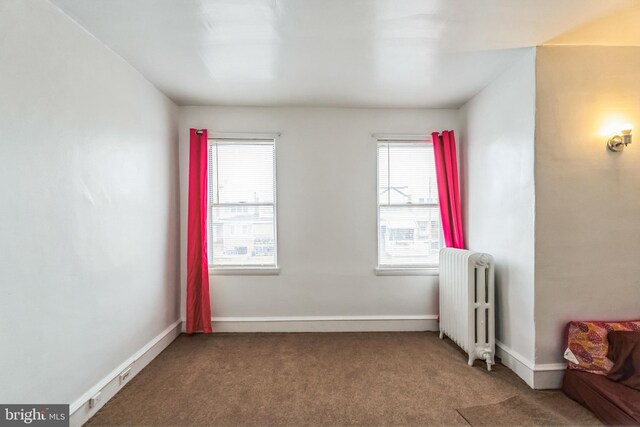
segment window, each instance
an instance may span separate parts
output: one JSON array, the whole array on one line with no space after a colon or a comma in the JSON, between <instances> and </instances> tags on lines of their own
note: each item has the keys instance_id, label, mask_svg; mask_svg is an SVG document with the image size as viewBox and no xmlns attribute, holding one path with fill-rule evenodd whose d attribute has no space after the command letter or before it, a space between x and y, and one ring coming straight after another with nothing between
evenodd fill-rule
<instances>
[{"instance_id":1,"label":"window","mask_svg":"<svg viewBox=\"0 0 640 427\"><path fill-rule=\"evenodd\" d=\"M228 139L210 139L208 148L209 176L209 201L210 209L208 221L209 263L210 267L256 268L263 267L277 267L276 226L275 161L275 141L271 139Z\"/></svg>"},{"instance_id":2,"label":"window","mask_svg":"<svg viewBox=\"0 0 640 427\"><path fill-rule=\"evenodd\" d=\"M435 164L432 144L422 141L383 142L378 140L378 267L401 268L415 268L436 267L438 263L438 255L442 244Z\"/></svg>"}]
</instances>

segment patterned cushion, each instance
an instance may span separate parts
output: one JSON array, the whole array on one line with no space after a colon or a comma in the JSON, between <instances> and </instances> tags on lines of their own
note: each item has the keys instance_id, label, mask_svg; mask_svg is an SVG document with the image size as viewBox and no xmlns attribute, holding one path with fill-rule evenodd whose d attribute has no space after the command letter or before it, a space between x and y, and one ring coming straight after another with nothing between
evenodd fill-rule
<instances>
[{"instance_id":1,"label":"patterned cushion","mask_svg":"<svg viewBox=\"0 0 640 427\"><path fill-rule=\"evenodd\" d=\"M640 331L640 321L607 322L603 321L571 321L567 327L568 347L565 353L565 357L568 361L568 368L592 373L602 375L607 375L614 363L607 358L608 349L608 345L607 335L609 331Z\"/></svg>"}]
</instances>

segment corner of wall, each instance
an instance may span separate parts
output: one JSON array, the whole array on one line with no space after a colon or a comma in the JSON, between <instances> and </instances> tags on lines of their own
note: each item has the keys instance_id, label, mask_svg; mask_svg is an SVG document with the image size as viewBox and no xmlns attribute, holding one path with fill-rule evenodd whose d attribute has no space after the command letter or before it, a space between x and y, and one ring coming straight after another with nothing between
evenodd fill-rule
<instances>
[{"instance_id":1,"label":"corner of wall","mask_svg":"<svg viewBox=\"0 0 640 427\"><path fill-rule=\"evenodd\" d=\"M461 181L464 187L461 191L465 213L465 232L470 249L491 253L496 260L497 338L502 341L499 346L504 363L524 379L530 386L534 386L535 366L532 360L535 346L535 329L533 312L535 245L535 179L534 174L535 116L535 66L536 48L524 50L522 57L459 109L461 134L460 141Z\"/></svg>"}]
</instances>

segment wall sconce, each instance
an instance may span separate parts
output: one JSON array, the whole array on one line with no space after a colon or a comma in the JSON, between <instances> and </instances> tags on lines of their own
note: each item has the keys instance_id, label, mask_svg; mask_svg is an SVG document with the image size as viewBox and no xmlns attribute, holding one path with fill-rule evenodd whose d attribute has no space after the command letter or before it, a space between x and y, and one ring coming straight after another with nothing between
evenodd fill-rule
<instances>
[{"instance_id":1,"label":"wall sconce","mask_svg":"<svg viewBox=\"0 0 640 427\"><path fill-rule=\"evenodd\" d=\"M607 146L610 151L619 152L623 151L626 146L632 142L632 138L631 134L633 127L631 124L626 124L622 126L619 134L611 137L607 142Z\"/></svg>"}]
</instances>

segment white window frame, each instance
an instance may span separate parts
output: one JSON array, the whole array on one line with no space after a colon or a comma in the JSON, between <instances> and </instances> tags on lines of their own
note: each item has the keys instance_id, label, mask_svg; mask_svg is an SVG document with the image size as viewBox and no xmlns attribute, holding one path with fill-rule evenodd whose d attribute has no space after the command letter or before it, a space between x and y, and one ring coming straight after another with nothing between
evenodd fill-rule
<instances>
[{"instance_id":1,"label":"white window frame","mask_svg":"<svg viewBox=\"0 0 640 427\"><path fill-rule=\"evenodd\" d=\"M273 145L273 203L242 203L226 204L214 203L210 200L207 200L208 211L207 214L207 245L211 240L210 216L212 207L237 206L273 206L274 238L274 263L266 265L217 265L209 264L209 274L214 275L277 275L281 272L278 263L278 233L277 214L278 210L277 205L277 138L282 134L278 133L234 133L208 132L208 139L207 150L214 144L221 141L231 144L235 143L240 144L249 144L253 145L258 144ZM209 187L206 195L210 194ZM211 186L210 181L207 186Z\"/></svg>"},{"instance_id":2,"label":"white window frame","mask_svg":"<svg viewBox=\"0 0 640 427\"><path fill-rule=\"evenodd\" d=\"M394 265L390 264L380 264L380 206L379 188L380 190L379 173L380 169L378 151L378 146L380 143L389 144L397 143L402 144L417 144L415 143L433 144L431 136L416 134L371 134L375 141L376 151L376 241L377 266L374 269L374 273L379 276L439 276L439 264ZM439 207L439 203L413 203L409 206L420 207ZM440 248L444 247L444 242L441 223L440 232ZM405 207L409 204L389 204L383 206L400 206Z\"/></svg>"}]
</instances>

